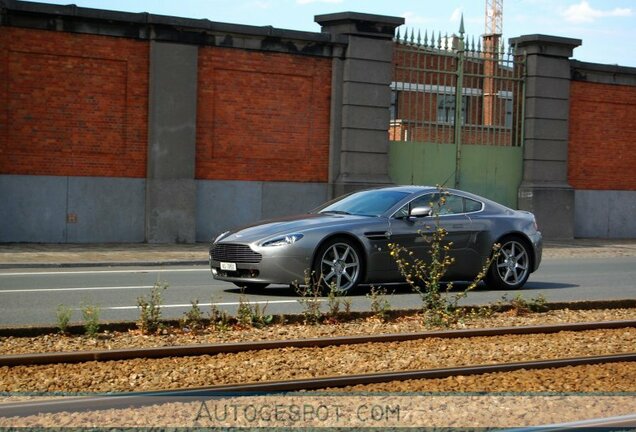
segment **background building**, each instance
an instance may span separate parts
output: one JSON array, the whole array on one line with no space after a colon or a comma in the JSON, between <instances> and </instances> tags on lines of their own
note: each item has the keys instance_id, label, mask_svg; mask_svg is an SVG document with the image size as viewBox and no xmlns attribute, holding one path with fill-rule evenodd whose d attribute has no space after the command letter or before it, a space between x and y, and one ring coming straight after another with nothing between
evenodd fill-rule
<instances>
[{"instance_id":1,"label":"background building","mask_svg":"<svg viewBox=\"0 0 636 432\"><path fill-rule=\"evenodd\" d=\"M497 44L477 46L461 33L442 46L414 33L397 35L402 18L349 13L316 16L323 32L310 33L144 14L137 14L17 1L0 1L0 242L204 242L231 227L259 219L308 210L330 197L361 188L392 183L438 183L470 190L534 212L547 237L636 237L636 150L636 69L569 60L580 41L536 34L512 39L512 51Z\"/></svg>"}]
</instances>

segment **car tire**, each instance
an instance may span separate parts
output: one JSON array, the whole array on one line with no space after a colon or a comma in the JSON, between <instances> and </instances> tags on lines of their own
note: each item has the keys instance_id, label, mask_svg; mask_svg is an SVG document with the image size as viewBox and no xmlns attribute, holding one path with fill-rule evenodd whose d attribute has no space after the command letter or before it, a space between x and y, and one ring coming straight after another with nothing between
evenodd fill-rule
<instances>
[{"instance_id":1,"label":"car tire","mask_svg":"<svg viewBox=\"0 0 636 432\"><path fill-rule=\"evenodd\" d=\"M327 293L333 289L340 295L346 294L351 292L355 289L362 279L364 272L364 259L359 247L350 239L342 237L336 237L328 240L320 246L316 254L313 269L312 267L314 282L320 284L321 290Z\"/></svg>"},{"instance_id":2,"label":"car tire","mask_svg":"<svg viewBox=\"0 0 636 432\"><path fill-rule=\"evenodd\" d=\"M269 284L265 283L261 283L241 282L234 282L235 285L240 288L245 290L246 291L253 292L260 291L266 288Z\"/></svg>"},{"instance_id":3,"label":"car tire","mask_svg":"<svg viewBox=\"0 0 636 432\"><path fill-rule=\"evenodd\" d=\"M501 245L497 257L492 263L487 273L486 280L487 288L502 290L511 289L509 290L520 289L526 282L531 272L531 252L527 242L516 236L505 236L497 242Z\"/></svg>"}]
</instances>

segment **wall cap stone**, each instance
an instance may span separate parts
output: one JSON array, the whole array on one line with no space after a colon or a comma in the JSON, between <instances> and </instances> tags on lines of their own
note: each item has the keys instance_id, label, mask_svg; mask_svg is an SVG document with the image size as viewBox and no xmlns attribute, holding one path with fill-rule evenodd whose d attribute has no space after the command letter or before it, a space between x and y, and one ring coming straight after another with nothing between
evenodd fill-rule
<instances>
[{"instance_id":1,"label":"wall cap stone","mask_svg":"<svg viewBox=\"0 0 636 432\"><path fill-rule=\"evenodd\" d=\"M334 45L346 45L347 42L324 33L281 29L270 26L256 26L216 22L205 19L195 19L153 14L145 12L135 13L79 7L73 4L67 5L60 5L14 0L0 0L0 25L35 29L110 36L147 40L157 40L188 44L258 49L266 51L286 52L331 57ZM248 44L244 40L253 40L259 42Z\"/></svg>"},{"instance_id":2,"label":"wall cap stone","mask_svg":"<svg viewBox=\"0 0 636 432\"><path fill-rule=\"evenodd\" d=\"M629 67L617 65L604 64L583 62L571 59L570 64L572 79L576 81L584 81L597 83L627 85L636 86L636 67Z\"/></svg>"},{"instance_id":3,"label":"wall cap stone","mask_svg":"<svg viewBox=\"0 0 636 432\"><path fill-rule=\"evenodd\" d=\"M374 38L393 39L397 27L405 23L404 17L399 17L352 12L335 13L318 15L314 16L314 21L320 25L323 33L328 33L334 36L341 35L361 35Z\"/></svg>"},{"instance_id":4,"label":"wall cap stone","mask_svg":"<svg viewBox=\"0 0 636 432\"><path fill-rule=\"evenodd\" d=\"M517 48L517 50L522 49L528 54L535 54L560 57L571 57L574 49L582 44L582 40L578 39L555 36L540 34L532 34L508 39L509 43Z\"/></svg>"}]
</instances>

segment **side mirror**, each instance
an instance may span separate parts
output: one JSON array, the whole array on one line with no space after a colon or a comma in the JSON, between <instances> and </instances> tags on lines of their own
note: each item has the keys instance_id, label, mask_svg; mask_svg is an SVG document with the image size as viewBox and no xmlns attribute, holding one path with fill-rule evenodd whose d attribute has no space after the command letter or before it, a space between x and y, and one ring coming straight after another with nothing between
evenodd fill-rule
<instances>
[{"instance_id":1,"label":"side mirror","mask_svg":"<svg viewBox=\"0 0 636 432\"><path fill-rule=\"evenodd\" d=\"M416 218L427 217L431 215L432 213L432 208L428 206L422 206L420 207L415 207L411 209L409 214L409 218Z\"/></svg>"}]
</instances>

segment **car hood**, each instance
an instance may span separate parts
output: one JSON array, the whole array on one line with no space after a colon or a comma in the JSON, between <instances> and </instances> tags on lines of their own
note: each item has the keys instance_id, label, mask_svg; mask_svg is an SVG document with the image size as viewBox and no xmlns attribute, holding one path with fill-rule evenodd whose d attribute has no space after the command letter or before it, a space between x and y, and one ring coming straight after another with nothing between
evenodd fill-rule
<instances>
[{"instance_id":1,"label":"car hood","mask_svg":"<svg viewBox=\"0 0 636 432\"><path fill-rule=\"evenodd\" d=\"M273 236L300 233L307 230L323 228L351 223L355 224L365 220L369 221L370 217L365 216L330 214L303 214L305 215L290 216L262 221L233 230L227 235L221 239L221 242L233 242L250 243L268 238Z\"/></svg>"}]
</instances>

